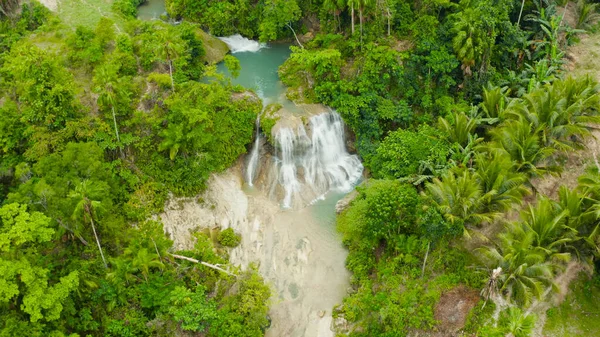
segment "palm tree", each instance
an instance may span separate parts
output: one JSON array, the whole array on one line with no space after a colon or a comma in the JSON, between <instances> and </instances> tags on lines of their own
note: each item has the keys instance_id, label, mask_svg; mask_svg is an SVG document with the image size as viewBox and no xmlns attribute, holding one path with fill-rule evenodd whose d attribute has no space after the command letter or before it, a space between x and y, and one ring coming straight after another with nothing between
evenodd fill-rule
<instances>
[{"instance_id":1,"label":"palm tree","mask_svg":"<svg viewBox=\"0 0 600 337\"><path fill-rule=\"evenodd\" d=\"M515 170L514 164L508 156L496 153L488 154L477 154L475 159L476 165L475 175L483 193L489 196L484 202L484 210L491 212L504 212L509 209L515 204L521 204L524 196L528 194L529 190L525 186L527 179L526 175Z\"/></svg>"},{"instance_id":2,"label":"palm tree","mask_svg":"<svg viewBox=\"0 0 600 337\"><path fill-rule=\"evenodd\" d=\"M569 77L563 80L558 80L539 88L523 96L522 101L513 105L508 114L515 118L523 118L539 131L542 146L551 146L559 150L569 150L581 148L580 140L585 136L590 134L592 124L600 122L598 115L598 108L600 101L596 83L588 77L578 80Z\"/></svg>"},{"instance_id":3,"label":"palm tree","mask_svg":"<svg viewBox=\"0 0 600 337\"><path fill-rule=\"evenodd\" d=\"M509 226L515 235L522 232L532 235L532 239L531 246L545 253L547 257L557 260L569 261L571 255L566 252L567 248L572 248L571 243L576 240L577 229L567 226L566 220L569 214L568 210L562 210L554 201L542 195L535 206L530 204L521 214L521 222Z\"/></svg>"},{"instance_id":4,"label":"palm tree","mask_svg":"<svg viewBox=\"0 0 600 337\"><path fill-rule=\"evenodd\" d=\"M504 118L503 114L506 108L510 101L515 101L513 100L509 100L510 89L508 87L490 86L486 87L488 88L483 88L483 92L482 97L483 100L480 106L487 118L500 120L501 122Z\"/></svg>"},{"instance_id":5,"label":"palm tree","mask_svg":"<svg viewBox=\"0 0 600 337\"><path fill-rule=\"evenodd\" d=\"M579 0L577 3L577 10L578 16L576 26L577 29L590 29L593 23L597 21L600 16L598 13L598 3L590 3L586 0Z\"/></svg>"},{"instance_id":6,"label":"palm tree","mask_svg":"<svg viewBox=\"0 0 600 337\"><path fill-rule=\"evenodd\" d=\"M543 147L538 136L539 130L527 121L522 119L516 120L508 120L501 126L491 131L492 141L488 147L491 152L497 151L504 152L515 162L517 171L525 173L532 176L539 175L549 172L557 172L561 169L556 166L542 166L542 163L552 155L556 151L552 148L548 147Z\"/></svg>"},{"instance_id":7,"label":"palm tree","mask_svg":"<svg viewBox=\"0 0 600 337\"><path fill-rule=\"evenodd\" d=\"M524 314L520 308L514 306L509 308L502 312L499 318L498 326L499 326L501 331L507 336L518 337L529 337L532 333L535 326L536 317L531 314Z\"/></svg>"},{"instance_id":8,"label":"palm tree","mask_svg":"<svg viewBox=\"0 0 600 337\"><path fill-rule=\"evenodd\" d=\"M364 10L369 7L371 6L373 0L358 0L359 10L360 33L361 35L361 44L362 46L363 30L363 18Z\"/></svg>"},{"instance_id":9,"label":"palm tree","mask_svg":"<svg viewBox=\"0 0 600 337\"><path fill-rule=\"evenodd\" d=\"M484 41L486 37L486 33L483 27L479 24L481 19L480 9L473 6L473 1L461 1L460 6L462 7L460 12L452 16L456 18L452 32L456 33L452 41L453 48L459 61L462 63L461 68L465 76L470 76L472 73L471 69L480 59L481 52L479 50L484 49Z\"/></svg>"},{"instance_id":10,"label":"palm tree","mask_svg":"<svg viewBox=\"0 0 600 337\"><path fill-rule=\"evenodd\" d=\"M438 127L448 138L452 142L457 143L463 147L466 147L470 140L470 136L474 133L475 128L477 127L478 123L476 119L468 117L463 111L459 113L454 113L452 120L453 121L449 121L448 119L440 117L438 120Z\"/></svg>"},{"instance_id":11,"label":"palm tree","mask_svg":"<svg viewBox=\"0 0 600 337\"><path fill-rule=\"evenodd\" d=\"M104 265L107 269L108 266L106 262L98 235L95 227L94 218L96 215L96 209L101 208L101 201L97 200L94 200L94 197L100 195L106 187L95 184L86 179L79 183L69 195L69 197L78 200L72 216L74 219L78 219L82 215L84 223L89 221L92 227L93 233Z\"/></svg>"},{"instance_id":12,"label":"palm tree","mask_svg":"<svg viewBox=\"0 0 600 337\"><path fill-rule=\"evenodd\" d=\"M17 0L4 0L0 1L0 18L4 17L8 17L8 18L12 17L13 14L16 13L19 6L19 1Z\"/></svg>"},{"instance_id":13,"label":"palm tree","mask_svg":"<svg viewBox=\"0 0 600 337\"><path fill-rule=\"evenodd\" d=\"M135 270L139 270L142 274L146 283L148 280L148 276L150 273L150 269L155 268L163 270L164 264L160 260L158 255L149 251L146 247L138 250L132 262L132 266Z\"/></svg>"},{"instance_id":14,"label":"palm tree","mask_svg":"<svg viewBox=\"0 0 600 337\"><path fill-rule=\"evenodd\" d=\"M336 25L336 31L341 31L341 25L340 16L339 18L340 13L344 8L346 4L345 0L324 0L323 3L323 8L329 12L333 14Z\"/></svg>"},{"instance_id":15,"label":"palm tree","mask_svg":"<svg viewBox=\"0 0 600 337\"><path fill-rule=\"evenodd\" d=\"M500 268L496 276L499 292L506 295L510 299L525 307L530 305L534 296L540 300L548 286L553 286L553 265L546 261L546 255L542 252L531 247L534 240L534 235L531 231L518 238L514 238L510 233L503 233L498 236L498 241L495 246L488 246L476 249L481 263L490 270Z\"/></svg>"},{"instance_id":16,"label":"palm tree","mask_svg":"<svg viewBox=\"0 0 600 337\"><path fill-rule=\"evenodd\" d=\"M121 152L121 156L123 156L122 148L116 116L115 107L122 98L126 98L128 94L124 89L124 83L122 78L118 77L116 69L114 67L104 66L99 68L95 71L94 80L96 86L95 91L99 93L98 100L99 105L111 108L116 138Z\"/></svg>"},{"instance_id":17,"label":"palm tree","mask_svg":"<svg viewBox=\"0 0 600 337\"><path fill-rule=\"evenodd\" d=\"M173 75L173 59L177 58L183 51L183 42L179 36L173 32L171 28L167 26L161 25L157 31L157 41L158 45L157 48L160 58L166 62L169 68L169 73L171 80L172 88L173 92L175 91L174 86Z\"/></svg>"},{"instance_id":18,"label":"palm tree","mask_svg":"<svg viewBox=\"0 0 600 337\"><path fill-rule=\"evenodd\" d=\"M351 29L352 35L354 35L355 29L355 22L354 17L355 19L354 10L355 5L359 0L348 0L347 4L351 9Z\"/></svg>"},{"instance_id":19,"label":"palm tree","mask_svg":"<svg viewBox=\"0 0 600 337\"><path fill-rule=\"evenodd\" d=\"M184 146L187 140L183 124L178 124L170 123L166 129L161 132L163 139L159 146L159 151L163 151L168 150L170 159L174 160L177 155Z\"/></svg>"},{"instance_id":20,"label":"palm tree","mask_svg":"<svg viewBox=\"0 0 600 337\"><path fill-rule=\"evenodd\" d=\"M474 174L465 168L461 171L455 172L452 170L447 171L440 179L436 178L433 181L426 184L426 196L432 203L444 216L446 220L453 224L462 224L466 226L473 225L477 225L483 222L489 222L496 218L499 214L494 212L487 212L483 211L485 202L490 198L492 192L484 193L481 189Z\"/></svg>"}]
</instances>

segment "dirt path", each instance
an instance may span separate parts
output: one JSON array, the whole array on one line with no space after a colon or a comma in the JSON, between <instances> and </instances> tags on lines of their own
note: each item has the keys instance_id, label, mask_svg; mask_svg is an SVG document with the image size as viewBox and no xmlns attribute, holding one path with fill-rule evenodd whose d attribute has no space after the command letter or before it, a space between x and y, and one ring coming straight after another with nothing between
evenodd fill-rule
<instances>
[{"instance_id":1,"label":"dirt path","mask_svg":"<svg viewBox=\"0 0 600 337\"><path fill-rule=\"evenodd\" d=\"M534 313L537 317L536 325L531 337L540 337L544 336L543 331L547 317L546 313L548 309L558 306L564 301L569 290L569 286L573 280L577 278L579 272L585 269L585 266L577 260L572 260L567 266L563 272L555 277L554 282L558 291L555 295L554 293L552 297L549 301L548 297L552 291L552 288L549 288L544 295L542 301L536 300L534 302L528 310L527 313Z\"/></svg>"},{"instance_id":2,"label":"dirt path","mask_svg":"<svg viewBox=\"0 0 600 337\"><path fill-rule=\"evenodd\" d=\"M56 12L58 8L58 0L38 0L39 2L50 10L54 12Z\"/></svg>"}]
</instances>

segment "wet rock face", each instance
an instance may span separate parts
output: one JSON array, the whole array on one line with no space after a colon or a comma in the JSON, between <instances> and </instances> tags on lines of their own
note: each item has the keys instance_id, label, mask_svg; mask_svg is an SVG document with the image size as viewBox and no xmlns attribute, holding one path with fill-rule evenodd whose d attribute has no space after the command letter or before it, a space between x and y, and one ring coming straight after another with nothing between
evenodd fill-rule
<instances>
[{"instance_id":1,"label":"wet rock face","mask_svg":"<svg viewBox=\"0 0 600 337\"><path fill-rule=\"evenodd\" d=\"M299 208L304 207L323 197L328 191L347 192L351 191L362 175L363 167L358 157L349 153L346 148L344 123L341 118L336 112L329 110L322 112L323 106L317 105L303 105L305 115L291 114L285 109L280 109L277 113L278 122L271 128L271 138L273 142L273 150L270 163L261 162L267 171L265 184L261 186L266 190L271 198L280 202L283 208ZM310 115L318 110L322 113Z\"/></svg>"},{"instance_id":2,"label":"wet rock face","mask_svg":"<svg viewBox=\"0 0 600 337\"><path fill-rule=\"evenodd\" d=\"M339 214L346 210L358 195L358 191L354 190L343 198L337 202L335 208L336 214Z\"/></svg>"}]
</instances>

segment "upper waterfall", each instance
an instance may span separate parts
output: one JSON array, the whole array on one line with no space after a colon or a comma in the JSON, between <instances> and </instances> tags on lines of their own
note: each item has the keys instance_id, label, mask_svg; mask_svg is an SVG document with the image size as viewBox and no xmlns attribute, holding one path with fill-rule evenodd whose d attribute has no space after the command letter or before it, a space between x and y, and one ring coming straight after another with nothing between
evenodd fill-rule
<instances>
[{"instance_id":1,"label":"upper waterfall","mask_svg":"<svg viewBox=\"0 0 600 337\"><path fill-rule=\"evenodd\" d=\"M265 47L266 44L256 41L248 39L244 37L239 34L236 34L231 36L225 37L219 37L219 39L226 43L230 49L231 53L248 52L256 52Z\"/></svg>"}]
</instances>

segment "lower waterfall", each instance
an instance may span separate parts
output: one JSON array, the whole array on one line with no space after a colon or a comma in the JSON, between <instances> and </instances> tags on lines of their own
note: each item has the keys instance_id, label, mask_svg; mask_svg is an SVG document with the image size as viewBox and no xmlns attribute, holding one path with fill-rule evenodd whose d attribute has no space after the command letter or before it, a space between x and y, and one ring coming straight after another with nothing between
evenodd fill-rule
<instances>
[{"instance_id":1,"label":"lower waterfall","mask_svg":"<svg viewBox=\"0 0 600 337\"><path fill-rule=\"evenodd\" d=\"M295 129L288 127L282 127L275 132L275 153L268 177L270 195L281 201L281 207L288 208L306 205L324 196L328 191L349 192L362 177L363 167L357 156L349 154L346 148L344 136L344 125L340 116L335 112L328 112L311 117L308 124L308 130L302 124Z\"/></svg>"}]
</instances>

